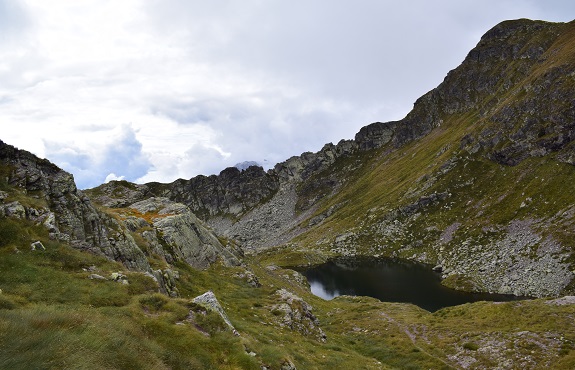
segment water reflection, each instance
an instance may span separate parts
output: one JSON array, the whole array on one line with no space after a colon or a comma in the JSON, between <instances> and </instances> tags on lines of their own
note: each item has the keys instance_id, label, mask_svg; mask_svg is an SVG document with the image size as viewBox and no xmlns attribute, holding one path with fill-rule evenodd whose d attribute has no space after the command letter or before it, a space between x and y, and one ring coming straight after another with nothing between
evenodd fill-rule
<instances>
[{"instance_id":1,"label":"water reflection","mask_svg":"<svg viewBox=\"0 0 575 370\"><path fill-rule=\"evenodd\" d=\"M326 286L324 286L321 282L315 281L310 281L311 292L315 295L322 298L326 300L330 300L338 296L343 295L336 289L331 289Z\"/></svg>"},{"instance_id":2,"label":"water reflection","mask_svg":"<svg viewBox=\"0 0 575 370\"><path fill-rule=\"evenodd\" d=\"M492 301L509 301L523 298L510 295L506 295L483 293L470 293L453 290L440 284L440 276L431 270L430 266L397 259L351 258L332 260L324 264L305 269L298 269L309 281L313 294L328 300L340 295L349 295L370 296L388 302L403 302L412 303L432 312L444 307L483 300Z\"/></svg>"}]
</instances>

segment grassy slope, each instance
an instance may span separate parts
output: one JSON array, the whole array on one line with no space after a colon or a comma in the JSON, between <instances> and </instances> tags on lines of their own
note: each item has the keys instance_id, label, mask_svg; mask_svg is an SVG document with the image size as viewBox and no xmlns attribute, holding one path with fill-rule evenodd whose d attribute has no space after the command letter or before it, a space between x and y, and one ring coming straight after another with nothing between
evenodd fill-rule
<instances>
[{"instance_id":1,"label":"grassy slope","mask_svg":"<svg viewBox=\"0 0 575 370\"><path fill-rule=\"evenodd\" d=\"M0 218L0 230L3 236L17 234L4 240L0 249L0 328L0 368L88 368L92 369L127 368L199 368L258 368L261 363L277 368L286 358L305 368L323 368L327 366L351 367L362 363L367 368L383 368L370 355L370 348L343 348L336 334L328 333L332 338L326 345L271 324L274 317L269 308L275 301L273 293L281 286L309 295L303 289L266 270L258 270L264 284L262 288L252 288L234 276L235 270L216 267L208 271L196 271L184 265L179 266L181 274L179 286L183 299L169 299L155 293L155 284L145 274L125 272L120 265L48 240L43 230L23 222ZM236 337L222 329L217 317L180 325L193 307L189 299L208 290L214 290L242 336ZM90 265L99 274L106 276L120 270L128 276L131 285L123 285L115 282L88 279ZM47 251L31 251L28 246L31 240L40 240L46 245ZM428 364L428 358L408 358L400 361ZM258 353L257 357L248 356L246 349ZM400 348L394 352L398 357L404 349Z\"/></svg>"},{"instance_id":2,"label":"grassy slope","mask_svg":"<svg viewBox=\"0 0 575 370\"><path fill-rule=\"evenodd\" d=\"M481 348L490 349L489 338L505 343L514 356L529 356L540 363L553 358L553 364L575 365L575 354L572 350L575 333L570 323L575 313L575 307L549 305L542 301L500 304L480 303L441 310L432 314L411 305L383 303L374 299L343 297L327 302L312 295L307 288L289 277L294 273L288 270L269 271L265 259L250 264L263 286L255 289L234 275L241 270L216 266L206 271L196 271L184 265L177 266L182 276L177 285L183 297L171 299L155 293L155 284L143 274L123 271L120 265L48 240L43 230L25 222L0 219L0 231L7 235L18 234L4 241L0 249L0 368L81 368L90 369L135 368L142 369L183 368L258 369L263 363L277 369L286 358L302 369L343 368L400 368L413 369L457 367L457 358L468 351L473 357ZM328 339L323 343L274 324L275 317L270 307L276 303L275 291L283 287L299 295L311 304ZM226 330L217 317L199 315L193 323L185 321L189 311L196 309L189 299L213 289L241 336L236 337ZM121 270L129 277L130 285L88 279L90 265L99 274L105 276ZM47 251L29 251L29 241L38 239L44 242ZM550 339L537 342L517 335L517 329ZM486 355L475 363L488 365L494 358ZM254 358L245 351L257 353Z\"/></svg>"},{"instance_id":3,"label":"grassy slope","mask_svg":"<svg viewBox=\"0 0 575 370\"><path fill-rule=\"evenodd\" d=\"M206 271L197 271L183 264L175 266L181 273L177 284L182 298L173 299L158 295L155 283L144 274L126 271L121 265L50 240L45 229L23 220L0 218L0 361L0 368L61 368L108 369L112 368L187 369L219 368L224 369L259 369L262 364L277 369L287 359L301 369L346 368L407 368L417 369L458 367L459 358L473 358L478 367L491 364L498 356L487 353L493 342L503 343L518 356L529 356L540 364L553 357L555 363L573 366L575 354L572 350L575 334L568 324L575 314L573 306L554 306L538 301L497 305L480 303L442 310L432 314L411 305L383 303L373 299L344 297L328 302L312 295L308 288L292 278L293 272L283 269L271 271L264 266L279 259L277 254L263 254L247 263L263 285L255 289L236 276L244 269L215 266ZM403 168L416 165L428 157L425 150L440 150L454 133L446 128L433 133L433 146L425 146L423 142L413 143L405 152L416 156L393 154L384 165L374 152L362 169L371 175L363 178L361 184L366 190L386 180L399 189L410 184L410 179L396 171L387 176L377 166L390 170L390 164ZM277 303L276 290L286 288L310 303L328 339L323 343L278 325L272 306ZM233 336L214 313L203 315L190 299L209 290L214 291L241 336ZM129 277L130 285L87 278L92 272L107 277L118 270ZM3 184L3 189L23 203L38 206L38 200ZM518 337L516 316L521 318L520 328L538 338L549 338L540 346L528 337ZM438 157L430 156L429 163L438 167L450 155L447 151ZM30 242L42 240L47 251L30 251ZM354 204L359 207L371 203L368 193ZM285 263L294 261L292 254L282 254ZM194 319L188 319L190 311L197 312ZM392 196L382 192L380 201ZM119 210L108 210L120 218ZM457 177L454 169L448 175ZM315 258L312 251L307 257Z\"/></svg>"}]
</instances>

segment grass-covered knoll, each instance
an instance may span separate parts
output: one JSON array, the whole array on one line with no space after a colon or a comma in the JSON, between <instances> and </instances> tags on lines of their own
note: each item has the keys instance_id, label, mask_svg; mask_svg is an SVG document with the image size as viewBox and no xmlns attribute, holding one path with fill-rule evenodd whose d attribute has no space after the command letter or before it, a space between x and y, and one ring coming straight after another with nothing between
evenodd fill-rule
<instances>
[{"instance_id":1,"label":"grass-covered knoll","mask_svg":"<svg viewBox=\"0 0 575 370\"><path fill-rule=\"evenodd\" d=\"M0 367L13 369L44 368L80 368L91 369L134 368L150 369L173 368L258 368L246 354L239 340L229 333L217 329L217 322L211 315L200 315L201 330L194 328L192 322L177 326L178 321L184 321L193 307L185 300L171 300L157 294L157 284L149 277L141 273L127 271L119 264L100 257L73 249L66 245L49 240L45 231L26 222L2 218L0 222L0 229L16 236L4 241L0 249L0 343ZM93 273L107 278L114 272L120 272L128 277L129 284L125 285L108 279L89 278ZM30 241L41 240L47 250L31 250Z\"/></svg>"}]
</instances>

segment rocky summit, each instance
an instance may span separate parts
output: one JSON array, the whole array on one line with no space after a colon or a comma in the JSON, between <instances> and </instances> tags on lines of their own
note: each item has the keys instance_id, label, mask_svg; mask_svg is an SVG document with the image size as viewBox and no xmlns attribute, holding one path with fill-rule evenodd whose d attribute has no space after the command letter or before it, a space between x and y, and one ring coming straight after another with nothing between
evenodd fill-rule
<instances>
[{"instance_id":1,"label":"rocky summit","mask_svg":"<svg viewBox=\"0 0 575 370\"><path fill-rule=\"evenodd\" d=\"M18 339L0 334L0 368L251 368L255 369L374 368L574 368L575 331L572 324L575 305L575 192L570 188L575 180L575 23L553 23L523 19L502 22L487 32L457 68L449 72L441 84L417 100L404 120L373 123L362 128L353 139L327 144L319 151L290 158L267 171L252 163L223 170L219 175L199 176L166 184L113 181L85 191L77 190L73 176L47 161L0 141L0 321L5 333L20 333ZM442 284L463 291L512 294L532 299L502 303L480 302L428 312L408 304L380 302L372 298L343 296L327 302L313 295L305 278L290 267L317 264L341 256L390 257L427 263L441 274Z\"/></svg>"}]
</instances>

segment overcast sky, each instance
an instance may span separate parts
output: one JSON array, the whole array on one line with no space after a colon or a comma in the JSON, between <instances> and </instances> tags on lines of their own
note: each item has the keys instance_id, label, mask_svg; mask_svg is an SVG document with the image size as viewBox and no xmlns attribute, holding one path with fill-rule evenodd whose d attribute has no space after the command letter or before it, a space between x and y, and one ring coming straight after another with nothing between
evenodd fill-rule
<instances>
[{"instance_id":1,"label":"overcast sky","mask_svg":"<svg viewBox=\"0 0 575 370\"><path fill-rule=\"evenodd\" d=\"M75 175L79 188L88 188L119 177L139 183L153 181L168 182L201 174L215 174L242 161L257 161L266 167L306 151L318 151L326 143L352 138L361 127L373 122L403 119L417 98L439 84L448 71L458 66L487 30L505 19L526 18L568 22L575 18L575 1L481 0L396 1L378 0L208 0L0 0L0 140L48 159Z\"/></svg>"}]
</instances>

